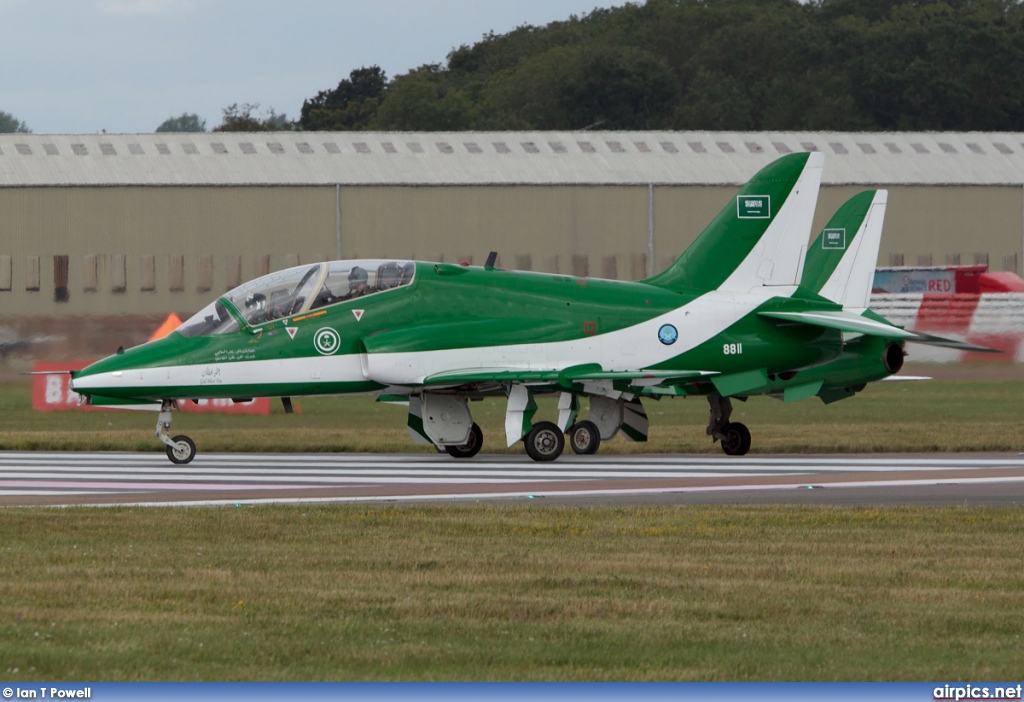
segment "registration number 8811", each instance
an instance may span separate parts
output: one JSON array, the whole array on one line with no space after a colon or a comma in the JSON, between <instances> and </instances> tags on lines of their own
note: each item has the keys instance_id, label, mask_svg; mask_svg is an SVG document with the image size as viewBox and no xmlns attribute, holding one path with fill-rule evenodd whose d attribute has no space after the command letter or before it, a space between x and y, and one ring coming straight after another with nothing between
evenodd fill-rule
<instances>
[{"instance_id":1,"label":"registration number 8811","mask_svg":"<svg viewBox=\"0 0 1024 702\"><path fill-rule=\"evenodd\" d=\"M723 344L723 355L738 355L743 353L743 347L742 343L732 343L728 344Z\"/></svg>"}]
</instances>

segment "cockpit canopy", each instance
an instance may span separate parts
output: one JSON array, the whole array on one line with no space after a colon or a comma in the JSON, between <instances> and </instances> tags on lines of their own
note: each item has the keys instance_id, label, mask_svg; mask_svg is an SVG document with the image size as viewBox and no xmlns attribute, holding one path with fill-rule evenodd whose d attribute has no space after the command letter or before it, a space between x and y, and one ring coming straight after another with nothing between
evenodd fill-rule
<instances>
[{"instance_id":1,"label":"cockpit canopy","mask_svg":"<svg viewBox=\"0 0 1024 702\"><path fill-rule=\"evenodd\" d=\"M227 301L252 326L306 312L330 305L408 285L412 282L415 274L415 264L411 262L380 260L355 260L311 264L278 271L250 281L232 290L194 315L176 330L186 337L217 335L238 331L240 325L223 302Z\"/></svg>"}]
</instances>

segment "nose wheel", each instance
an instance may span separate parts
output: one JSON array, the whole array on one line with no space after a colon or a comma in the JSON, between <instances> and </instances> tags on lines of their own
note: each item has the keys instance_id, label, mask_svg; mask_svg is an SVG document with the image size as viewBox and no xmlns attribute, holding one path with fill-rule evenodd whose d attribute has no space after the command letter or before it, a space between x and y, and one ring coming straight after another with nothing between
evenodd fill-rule
<instances>
[{"instance_id":1,"label":"nose wheel","mask_svg":"<svg viewBox=\"0 0 1024 702\"><path fill-rule=\"evenodd\" d=\"M196 445L190 437L183 435L179 435L172 438L173 445L166 445L166 452L167 456L172 463L179 464L186 464L192 461L196 454Z\"/></svg>"},{"instance_id":2,"label":"nose wheel","mask_svg":"<svg viewBox=\"0 0 1024 702\"><path fill-rule=\"evenodd\" d=\"M176 410L177 406L175 400L164 400L161 405L161 410L158 417L155 434L158 439L166 445L166 455L172 463L181 465L191 462L197 453L195 444L189 436L179 435L172 438L169 437L169 430L172 420L172 411Z\"/></svg>"}]
</instances>

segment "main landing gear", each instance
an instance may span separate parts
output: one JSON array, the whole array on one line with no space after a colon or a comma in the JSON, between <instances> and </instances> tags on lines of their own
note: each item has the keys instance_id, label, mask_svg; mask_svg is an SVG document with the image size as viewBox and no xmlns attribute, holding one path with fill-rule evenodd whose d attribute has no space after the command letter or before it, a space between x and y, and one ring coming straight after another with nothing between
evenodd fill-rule
<instances>
[{"instance_id":1,"label":"main landing gear","mask_svg":"<svg viewBox=\"0 0 1024 702\"><path fill-rule=\"evenodd\" d=\"M597 425L587 420L583 420L573 425L564 435L557 425L551 422L538 422L523 439L527 454L535 461L552 461L558 458L565 449L566 439L573 452L579 455L587 455L596 453L600 445L601 439Z\"/></svg>"},{"instance_id":2,"label":"main landing gear","mask_svg":"<svg viewBox=\"0 0 1024 702\"><path fill-rule=\"evenodd\" d=\"M172 411L177 409L175 401L171 400L164 400L161 405L161 410L158 417L155 434L158 439L166 445L166 455L172 463L184 465L191 462L197 453L195 444L191 438L185 435L179 435L172 438L168 435L172 420Z\"/></svg>"},{"instance_id":3,"label":"main landing gear","mask_svg":"<svg viewBox=\"0 0 1024 702\"><path fill-rule=\"evenodd\" d=\"M600 431L594 422L587 420L581 420L570 427L567 433L569 444L574 453L578 455L589 455L594 454L598 451L601 441Z\"/></svg>"},{"instance_id":4,"label":"main landing gear","mask_svg":"<svg viewBox=\"0 0 1024 702\"><path fill-rule=\"evenodd\" d=\"M621 432L627 440L647 441L648 419L639 398L625 399L591 395L589 419L576 421L580 399L572 393L563 393L559 400L559 415L557 423L546 421L533 423L533 417L537 410L531 391L524 386L510 386L504 433L510 447L521 440L529 457L537 462L549 462L558 459L568 445L577 456L595 454L603 442L611 439ZM484 442L480 428L472 419L465 396L424 393L410 397L408 426L413 439L425 444L432 444L455 458L468 458L478 454ZM733 407L729 398L715 394L708 396L710 415L706 433L721 445L724 454L741 457L749 452L751 445L751 433L743 423L730 421Z\"/></svg>"},{"instance_id":5,"label":"main landing gear","mask_svg":"<svg viewBox=\"0 0 1024 702\"><path fill-rule=\"evenodd\" d=\"M579 455L587 455L596 453L600 445L601 439L597 426L591 421L583 420L574 424L564 435L557 425L551 422L537 422L523 440L527 454L535 461L552 461L558 458L564 450L567 438L573 452Z\"/></svg>"},{"instance_id":6,"label":"main landing gear","mask_svg":"<svg viewBox=\"0 0 1024 702\"><path fill-rule=\"evenodd\" d=\"M509 404L506 416L506 438L510 446L521 440L528 455L535 461L544 462L554 461L562 454L567 442L575 454L594 454L601 444L603 427L594 421L588 420L575 421L579 398L568 394L560 400L560 414L558 423L547 421L532 423L537 408L529 389L520 386L509 388ZM478 454L483 444L481 427L473 421L465 396L423 392L409 397L407 425L410 435L418 443L431 445L455 458L470 458ZM620 410L609 430L614 433L622 422Z\"/></svg>"},{"instance_id":7,"label":"main landing gear","mask_svg":"<svg viewBox=\"0 0 1024 702\"><path fill-rule=\"evenodd\" d=\"M468 438L465 444L459 445L445 445L445 451L451 456L457 458L470 458L476 455L482 447L483 443L483 438L482 431L477 423L473 422Z\"/></svg>"},{"instance_id":8,"label":"main landing gear","mask_svg":"<svg viewBox=\"0 0 1024 702\"><path fill-rule=\"evenodd\" d=\"M724 454L737 456L744 455L749 451L751 444L751 435L747 427L743 423L729 421L732 411L732 406L729 398L718 395L709 395L710 413L709 423L706 432L716 441L720 441Z\"/></svg>"},{"instance_id":9,"label":"main landing gear","mask_svg":"<svg viewBox=\"0 0 1024 702\"><path fill-rule=\"evenodd\" d=\"M596 453L603 441L610 440L621 431L628 441L647 441L648 418L638 398L590 396L589 419L576 421L580 408L578 394L562 392L558 404L559 413L557 423L547 422L530 423L537 408L529 389L522 387L512 387L509 391L509 402L506 420L506 437L511 445L521 438L529 456L535 461L553 461L561 455L566 444L578 455L590 455Z\"/></svg>"},{"instance_id":10,"label":"main landing gear","mask_svg":"<svg viewBox=\"0 0 1024 702\"><path fill-rule=\"evenodd\" d=\"M535 423L523 440L527 454L535 461L552 461L558 458L564 450L565 440L562 430L556 424L546 421Z\"/></svg>"}]
</instances>

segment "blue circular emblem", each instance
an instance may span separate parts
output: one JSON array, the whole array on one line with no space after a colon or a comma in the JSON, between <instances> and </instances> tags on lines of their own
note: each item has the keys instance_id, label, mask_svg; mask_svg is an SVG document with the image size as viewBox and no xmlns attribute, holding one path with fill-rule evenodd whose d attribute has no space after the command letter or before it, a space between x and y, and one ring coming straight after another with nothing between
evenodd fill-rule
<instances>
[{"instance_id":1,"label":"blue circular emblem","mask_svg":"<svg viewBox=\"0 0 1024 702\"><path fill-rule=\"evenodd\" d=\"M658 334L659 341L663 344L668 345L674 344L678 338L678 331L672 324L665 324L659 329Z\"/></svg>"}]
</instances>

